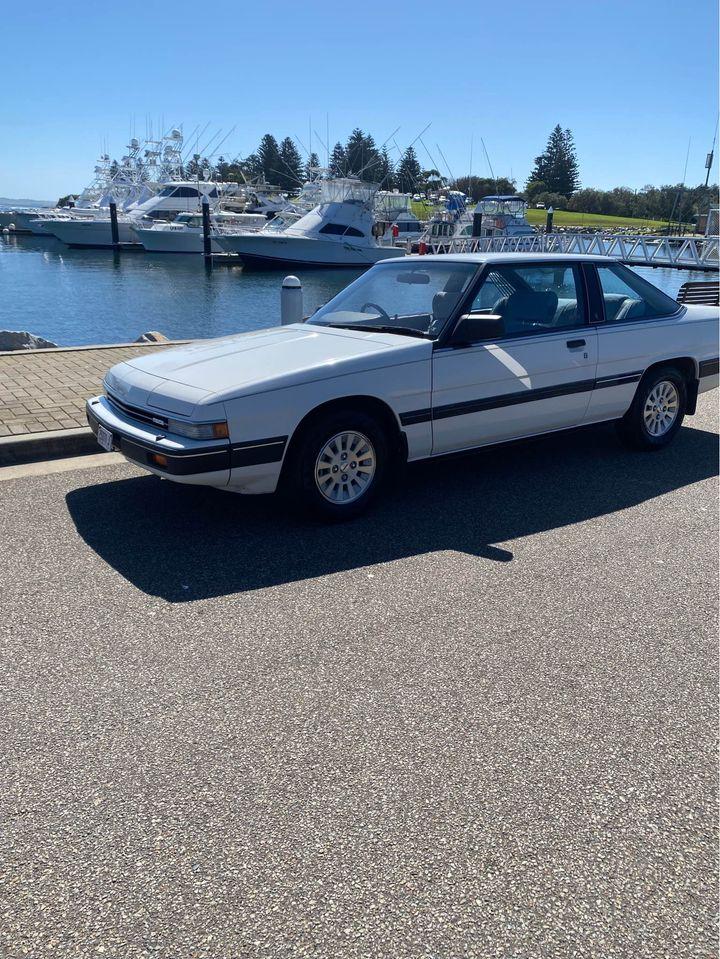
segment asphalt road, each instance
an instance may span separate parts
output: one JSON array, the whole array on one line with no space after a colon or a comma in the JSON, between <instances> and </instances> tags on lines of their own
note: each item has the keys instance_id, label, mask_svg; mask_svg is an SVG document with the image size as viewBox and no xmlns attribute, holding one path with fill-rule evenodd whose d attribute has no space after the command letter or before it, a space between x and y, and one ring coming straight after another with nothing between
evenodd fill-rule
<instances>
[{"instance_id":1,"label":"asphalt road","mask_svg":"<svg viewBox=\"0 0 720 959\"><path fill-rule=\"evenodd\" d=\"M709 957L715 955L717 645L717 416L712 395L668 450L653 455L626 452L606 427L411 469L396 490L368 516L343 527L315 527L287 519L272 502L160 483L126 464L0 482L0 623L1 861L0 956L226 959L238 957L513 957Z\"/></svg>"}]
</instances>

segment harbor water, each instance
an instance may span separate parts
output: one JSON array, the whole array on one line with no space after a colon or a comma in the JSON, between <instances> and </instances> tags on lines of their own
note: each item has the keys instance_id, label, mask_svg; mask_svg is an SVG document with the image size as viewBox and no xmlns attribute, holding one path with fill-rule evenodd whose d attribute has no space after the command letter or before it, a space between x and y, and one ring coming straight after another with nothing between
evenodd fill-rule
<instances>
[{"instance_id":1,"label":"harbor water","mask_svg":"<svg viewBox=\"0 0 720 959\"><path fill-rule=\"evenodd\" d=\"M157 254L130 251L116 254L106 250L73 250L53 238L0 235L0 330L25 330L63 346L131 342L147 330L157 330L171 339L210 338L279 324L282 272L246 272L239 266L219 265L208 273L201 256ZM296 270L302 281L305 314L313 312L360 274L352 269ZM636 271L672 296L684 281L709 279L707 274L669 268L637 267Z\"/></svg>"}]
</instances>

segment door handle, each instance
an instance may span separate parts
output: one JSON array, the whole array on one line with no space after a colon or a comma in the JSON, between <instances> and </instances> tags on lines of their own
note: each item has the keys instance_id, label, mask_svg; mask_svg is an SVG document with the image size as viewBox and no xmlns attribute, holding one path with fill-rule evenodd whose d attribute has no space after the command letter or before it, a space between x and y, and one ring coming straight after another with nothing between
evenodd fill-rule
<instances>
[{"instance_id":1,"label":"door handle","mask_svg":"<svg viewBox=\"0 0 720 959\"><path fill-rule=\"evenodd\" d=\"M575 339L573 340L568 340L566 344L568 349L573 349L580 348L586 346L586 339Z\"/></svg>"}]
</instances>

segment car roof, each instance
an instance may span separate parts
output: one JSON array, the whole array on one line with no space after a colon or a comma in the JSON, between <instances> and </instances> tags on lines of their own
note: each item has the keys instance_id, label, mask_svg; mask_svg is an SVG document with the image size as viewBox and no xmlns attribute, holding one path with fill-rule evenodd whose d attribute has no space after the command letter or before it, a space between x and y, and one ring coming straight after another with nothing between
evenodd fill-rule
<instances>
[{"instance_id":1,"label":"car roof","mask_svg":"<svg viewBox=\"0 0 720 959\"><path fill-rule=\"evenodd\" d=\"M419 254L407 255L382 261L387 262L427 261L473 263L480 265L487 263L511 263L526 262L530 263L544 261L617 263L619 259L612 257L587 254L549 253L518 252L512 253L467 253Z\"/></svg>"}]
</instances>

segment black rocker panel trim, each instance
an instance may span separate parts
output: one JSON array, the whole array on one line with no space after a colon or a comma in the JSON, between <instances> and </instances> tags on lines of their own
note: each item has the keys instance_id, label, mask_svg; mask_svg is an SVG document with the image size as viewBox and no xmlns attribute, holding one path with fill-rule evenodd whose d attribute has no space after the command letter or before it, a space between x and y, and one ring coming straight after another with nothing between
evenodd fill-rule
<instances>
[{"instance_id":1,"label":"black rocker panel trim","mask_svg":"<svg viewBox=\"0 0 720 959\"><path fill-rule=\"evenodd\" d=\"M231 467L236 468L276 462L281 460L284 452L288 437L283 436L256 440L231 445Z\"/></svg>"},{"instance_id":2,"label":"black rocker panel trim","mask_svg":"<svg viewBox=\"0 0 720 959\"><path fill-rule=\"evenodd\" d=\"M401 425L405 426L414 425L426 422L432 420L432 411L430 408L426 408L399 414Z\"/></svg>"},{"instance_id":3,"label":"black rocker panel trim","mask_svg":"<svg viewBox=\"0 0 720 959\"><path fill-rule=\"evenodd\" d=\"M706 360L700 361L699 366L699 377L703 377L707 376L716 375L720 372L720 358L715 358Z\"/></svg>"},{"instance_id":4,"label":"black rocker panel trim","mask_svg":"<svg viewBox=\"0 0 720 959\"><path fill-rule=\"evenodd\" d=\"M624 385L640 381L643 371L633 371L625 374L616 374L596 379L582 380L550 387L545 387L532 390L516 392L440 406L433 409L423 409L405 412L400 415L401 424L405 426L477 412L485 411L572 394L587 392L597 389Z\"/></svg>"}]
</instances>

